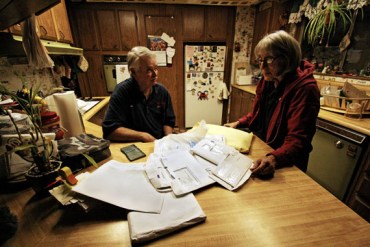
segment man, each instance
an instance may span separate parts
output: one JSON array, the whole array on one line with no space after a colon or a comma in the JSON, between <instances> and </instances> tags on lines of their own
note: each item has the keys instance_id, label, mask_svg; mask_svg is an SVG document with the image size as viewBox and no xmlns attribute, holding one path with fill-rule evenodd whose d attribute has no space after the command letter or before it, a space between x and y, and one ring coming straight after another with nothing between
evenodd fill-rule
<instances>
[{"instance_id":1,"label":"man","mask_svg":"<svg viewBox=\"0 0 370 247\"><path fill-rule=\"evenodd\" d=\"M132 141L151 142L164 136L172 133L175 122L175 118L171 98L168 91L164 86L157 82L158 76L158 71L156 59L156 55L146 47L137 46L133 48L128 54L128 67L131 77L117 85L111 96L108 108L102 125L104 138L113 141Z\"/></svg>"}]
</instances>

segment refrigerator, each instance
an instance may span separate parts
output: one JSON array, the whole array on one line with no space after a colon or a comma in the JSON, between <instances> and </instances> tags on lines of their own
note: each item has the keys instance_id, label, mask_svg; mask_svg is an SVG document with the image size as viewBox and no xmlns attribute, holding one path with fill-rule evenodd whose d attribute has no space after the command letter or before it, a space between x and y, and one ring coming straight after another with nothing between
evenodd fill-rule
<instances>
[{"instance_id":1,"label":"refrigerator","mask_svg":"<svg viewBox=\"0 0 370 247\"><path fill-rule=\"evenodd\" d=\"M184 77L185 87L185 127L190 128L202 120L205 120L207 124L214 124L221 125L222 121L223 103L222 91L224 80L224 73L226 54L226 46L206 45L186 45L184 50L185 64L184 62L185 70Z\"/></svg>"}]
</instances>

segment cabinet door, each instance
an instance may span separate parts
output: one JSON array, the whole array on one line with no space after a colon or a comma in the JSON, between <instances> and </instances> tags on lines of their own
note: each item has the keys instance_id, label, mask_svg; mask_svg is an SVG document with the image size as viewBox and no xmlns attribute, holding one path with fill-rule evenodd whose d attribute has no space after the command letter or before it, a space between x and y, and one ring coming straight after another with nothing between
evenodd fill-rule
<instances>
[{"instance_id":1,"label":"cabinet door","mask_svg":"<svg viewBox=\"0 0 370 247\"><path fill-rule=\"evenodd\" d=\"M250 93L244 91L237 88L232 88L231 96L231 100L229 118L229 122L233 122L238 120L241 117L252 111L254 99L254 95Z\"/></svg>"},{"instance_id":2,"label":"cabinet door","mask_svg":"<svg viewBox=\"0 0 370 247\"><path fill-rule=\"evenodd\" d=\"M79 80L81 92L81 97L103 96L107 96L108 94L104 77L103 72L104 74L103 67L103 59L101 55L97 54L84 53L84 56L89 63L89 67L94 69L89 69L84 73L79 73Z\"/></svg>"},{"instance_id":3,"label":"cabinet door","mask_svg":"<svg viewBox=\"0 0 370 247\"><path fill-rule=\"evenodd\" d=\"M270 29L271 18L272 10L272 2L266 2L258 6L257 8L255 20L253 38L251 52L253 55L254 53L254 49L257 44L263 37L264 36L269 33ZM251 62L255 61L254 60L254 56L252 56Z\"/></svg>"},{"instance_id":4,"label":"cabinet door","mask_svg":"<svg viewBox=\"0 0 370 247\"><path fill-rule=\"evenodd\" d=\"M115 10L98 10L96 13L97 19L97 23L100 37L101 41L101 49L104 51L116 51L120 50L120 42L119 29L117 23L118 23Z\"/></svg>"},{"instance_id":5,"label":"cabinet door","mask_svg":"<svg viewBox=\"0 0 370 247\"><path fill-rule=\"evenodd\" d=\"M139 45L137 22L136 12L132 11L120 10L118 13L120 30L121 40L122 50L124 51L128 51L132 49L135 46Z\"/></svg>"},{"instance_id":6,"label":"cabinet door","mask_svg":"<svg viewBox=\"0 0 370 247\"><path fill-rule=\"evenodd\" d=\"M49 10L48 10L44 12L40 15L36 17L37 24L39 35L40 33L40 38L48 40L51 40L56 41L57 39L57 35L55 27L52 12L50 8Z\"/></svg>"},{"instance_id":7,"label":"cabinet door","mask_svg":"<svg viewBox=\"0 0 370 247\"><path fill-rule=\"evenodd\" d=\"M209 7L207 8L206 27L206 41L226 41L229 28L233 28L230 26L228 26L228 18L229 8L217 7Z\"/></svg>"},{"instance_id":8,"label":"cabinet door","mask_svg":"<svg viewBox=\"0 0 370 247\"><path fill-rule=\"evenodd\" d=\"M77 45L84 49L86 51L95 51L100 50L100 46L96 28L95 24L94 11L89 9L80 9L76 8L73 12L73 17L75 21L75 25L76 29L78 32L78 43Z\"/></svg>"},{"instance_id":9,"label":"cabinet door","mask_svg":"<svg viewBox=\"0 0 370 247\"><path fill-rule=\"evenodd\" d=\"M62 0L61 3L52 8L51 10L53 14L56 32L58 41L68 43L73 43L72 33L71 32L70 25L66 8L65 2L66 1Z\"/></svg>"},{"instance_id":10,"label":"cabinet door","mask_svg":"<svg viewBox=\"0 0 370 247\"><path fill-rule=\"evenodd\" d=\"M255 96L253 94L244 91L243 90L242 97L241 103L242 101L240 112L241 116L243 116L252 111L253 108L253 104Z\"/></svg>"},{"instance_id":11,"label":"cabinet door","mask_svg":"<svg viewBox=\"0 0 370 247\"><path fill-rule=\"evenodd\" d=\"M182 9L182 20L183 40L186 41L197 41L204 40L204 36L205 20L204 15L205 17L205 12L204 7L200 6L189 6L189 7Z\"/></svg>"},{"instance_id":12,"label":"cabinet door","mask_svg":"<svg viewBox=\"0 0 370 247\"><path fill-rule=\"evenodd\" d=\"M230 111L229 116L229 122L233 122L238 120L241 116L240 114L242 105L242 92L241 90L236 88L232 88L231 95Z\"/></svg>"}]
</instances>

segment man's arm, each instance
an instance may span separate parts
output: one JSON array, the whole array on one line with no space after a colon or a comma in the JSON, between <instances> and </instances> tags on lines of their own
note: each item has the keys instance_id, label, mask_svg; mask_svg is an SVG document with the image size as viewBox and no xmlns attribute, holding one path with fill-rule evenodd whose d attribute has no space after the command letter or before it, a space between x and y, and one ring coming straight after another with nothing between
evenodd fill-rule
<instances>
[{"instance_id":1,"label":"man's arm","mask_svg":"<svg viewBox=\"0 0 370 247\"><path fill-rule=\"evenodd\" d=\"M136 131L135 130L123 127L119 127L112 132L107 136L107 139L113 141L133 141L148 142L152 142L156 140L152 135L146 132Z\"/></svg>"},{"instance_id":2,"label":"man's arm","mask_svg":"<svg viewBox=\"0 0 370 247\"><path fill-rule=\"evenodd\" d=\"M164 135L166 136L173 133L173 128L171 126L165 125L163 127Z\"/></svg>"}]
</instances>

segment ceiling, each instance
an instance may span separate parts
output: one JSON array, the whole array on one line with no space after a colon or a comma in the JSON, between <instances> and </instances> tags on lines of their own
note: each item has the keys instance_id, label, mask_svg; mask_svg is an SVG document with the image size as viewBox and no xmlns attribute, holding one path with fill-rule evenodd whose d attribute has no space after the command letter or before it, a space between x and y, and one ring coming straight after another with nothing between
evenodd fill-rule
<instances>
[{"instance_id":1,"label":"ceiling","mask_svg":"<svg viewBox=\"0 0 370 247\"><path fill-rule=\"evenodd\" d=\"M147 3L168 4L183 4L204 5L209 5L228 6L249 6L254 5L267 0L219 0L221 1L215 0L86 0L86 2L100 2L121 3Z\"/></svg>"}]
</instances>

